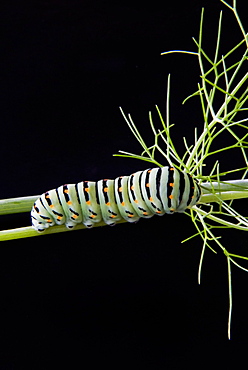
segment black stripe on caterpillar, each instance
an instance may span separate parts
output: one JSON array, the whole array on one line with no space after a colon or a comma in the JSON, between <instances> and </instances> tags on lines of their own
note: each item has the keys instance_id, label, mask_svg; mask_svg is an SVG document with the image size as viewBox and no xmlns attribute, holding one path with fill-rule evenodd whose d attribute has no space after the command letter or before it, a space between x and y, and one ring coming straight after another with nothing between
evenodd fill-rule
<instances>
[{"instance_id":1,"label":"black stripe on caterpillar","mask_svg":"<svg viewBox=\"0 0 248 370\"><path fill-rule=\"evenodd\" d=\"M83 181L77 184L70 184L64 185L46 192L34 203L31 213L32 223L33 228L39 232L43 231L47 228L56 224L59 225L65 224L67 228L71 229L81 222L88 228L93 227L95 223L102 221L109 225L113 225L118 221L124 219L129 222L135 222L141 218L149 218L156 214L157 215L171 214L175 212L185 212L185 210L192 207L199 201L201 194L201 190L199 184L188 173L179 171L175 167L167 167L148 169L143 171L139 171L129 176L123 176L119 177L114 180L104 179L96 182L88 181Z\"/></svg>"}]
</instances>

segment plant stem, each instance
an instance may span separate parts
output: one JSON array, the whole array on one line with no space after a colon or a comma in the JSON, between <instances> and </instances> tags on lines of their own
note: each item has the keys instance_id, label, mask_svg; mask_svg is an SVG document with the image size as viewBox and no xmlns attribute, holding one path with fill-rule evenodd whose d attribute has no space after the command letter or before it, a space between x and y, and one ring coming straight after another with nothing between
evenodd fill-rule
<instances>
[{"instance_id":1,"label":"plant stem","mask_svg":"<svg viewBox=\"0 0 248 370\"><path fill-rule=\"evenodd\" d=\"M34 230L32 226L19 228L0 231L0 241L4 241L18 239L30 237L40 236L63 232L73 231L65 227L65 225L61 225L59 226L54 226L47 229L42 233L40 233ZM83 224L77 224L73 230L74 231L77 230L86 229L86 226ZM107 225L102 221L98 223L96 223L94 227L98 227L105 226ZM115 224L118 224L126 222L124 219L119 221Z\"/></svg>"},{"instance_id":2,"label":"plant stem","mask_svg":"<svg viewBox=\"0 0 248 370\"><path fill-rule=\"evenodd\" d=\"M10 214L28 212L30 211L34 203L39 197L39 195L34 195L36 196L31 196L14 198L4 199L0 200L0 215Z\"/></svg>"},{"instance_id":3,"label":"plant stem","mask_svg":"<svg viewBox=\"0 0 248 370\"><path fill-rule=\"evenodd\" d=\"M200 203L218 202L221 200L228 200L246 198L248 197L248 180L230 180L232 181L220 182L210 182L212 183L207 182L201 184L202 190L202 195L200 199Z\"/></svg>"},{"instance_id":4,"label":"plant stem","mask_svg":"<svg viewBox=\"0 0 248 370\"><path fill-rule=\"evenodd\" d=\"M220 200L227 200L244 198L248 198L248 180L231 180L233 181L219 182L206 182L201 184L202 191L202 195L200 199L200 203L220 202ZM45 235L56 233L70 231L63 225L61 226L54 226L48 229L43 233L39 233L30 226L21 228L0 231L0 241ZM0 215L26 212L30 212L33 204L39 196L29 196L27 197L23 197L6 199L0 200ZM75 226L75 230L83 229L87 228L82 224ZM95 227L106 226L106 225L103 221L95 224ZM124 220L120 220L117 224L127 222Z\"/></svg>"}]
</instances>

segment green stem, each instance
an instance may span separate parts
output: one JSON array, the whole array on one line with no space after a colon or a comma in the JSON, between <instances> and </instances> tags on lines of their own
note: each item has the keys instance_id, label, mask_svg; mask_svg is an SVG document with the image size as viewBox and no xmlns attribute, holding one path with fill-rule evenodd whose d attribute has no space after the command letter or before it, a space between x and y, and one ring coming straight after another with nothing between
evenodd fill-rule
<instances>
[{"instance_id":1,"label":"green stem","mask_svg":"<svg viewBox=\"0 0 248 370\"><path fill-rule=\"evenodd\" d=\"M220 182L210 182L212 183L207 182L201 184L202 190L202 195L200 199L200 203L218 202L221 200L228 200L246 198L248 197L248 180L230 180L232 181Z\"/></svg>"},{"instance_id":2,"label":"green stem","mask_svg":"<svg viewBox=\"0 0 248 370\"><path fill-rule=\"evenodd\" d=\"M246 198L248 197L248 180L233 180L220 183L221 182L207 182L201 184L202 190L202 195L199 203L221 202L219 200L224 200ZM0 241L45 235L62 232L70 231L63 225L61 226L54 226L48 229L43 233L36 232L31 226L20 228L0 231ZM30 212L33 204L39 196L30 196L26 197L14 198L0 200L0 215L26 212ZM82 224L76 226L74 230L85 229L86 227ZM106 226L104 222L95 223L95 227ZM116 223L124 223L126 220L122 220Z\"/></svg>"},{"instance_id":3,"label":"green stem","mask_svg":"<svg viewBox=\"0 0 248 370\"><path fill-rule=\"evenodd\" d=\"M0 200L0 215L10 214L28 212L30 211L34 203L39 197L39 195L34 195L36 196L31 196L14 198L4 199Z\"/></svg>"},{"instance_id":4,"label":"green stem","mask_svg":"<svg viewBox=\"0 0 248 370\"><path fill-rule=\"evenodd\" d=\"M220 182L207 182L201 184L202 188L202 194L201 203L206 203L216 201L216 197L215 194L223 200L227 199L223 193L232 193L233 197L230 199L235 199L244 198L248 197L248 180L232 180L219 183ZM14 198L4 199L0 200L0 215L13 214L17 213L30 212L32 207L34 203L41 195L36 195L32 196ZM204 200L209 198L206 197L213 197L213 200Z\"/></svg>"},{"instance_id":5,"label":"green stem","mask_svg":"<svg viewBox=\"0 0 248 370\"><path fill-rule=\"evenodd\" d=\"M5 241L23 238L39 236L47 235L55 233L73 231L68 229L65 225L61 225L61 226L56 225L47 229L42 233L40 233L34 230L32 226L19 228L0 231L0 241ZM84 229L87 227L83 224L77 224L73 230L74 231ZM98 223L96 223L94 227L98 227L105 226L107 225L102 221ZM126 222L124 219L119 221L115 224L118 224Z\"/></svg>"}]
</instances>

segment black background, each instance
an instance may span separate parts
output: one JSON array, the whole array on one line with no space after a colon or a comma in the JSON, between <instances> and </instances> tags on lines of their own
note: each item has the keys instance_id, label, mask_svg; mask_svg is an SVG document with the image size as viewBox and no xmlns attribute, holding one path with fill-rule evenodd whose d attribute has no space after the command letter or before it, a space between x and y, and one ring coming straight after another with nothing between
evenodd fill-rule
<instances>
[{"instance_id":1,"label":"black background","mask_svg":"<svg viewBox=\"0 0 248 370\"><path fill-rule=\"evenodd\" d=\"M1 3L0 73L1 177L0 189L2 198L39 194L65 183L112 178L149 167L145 162L111 156L121 150L140 153L139 147L120 114L119 106L131 115L146 139L152 140L147 111L151 111L156 118L155 103L165 113L167 75L171 72L171 122L176 124L174 136L180 151L183 147L182 136L193 140L194 127L201 128L202 120L199 98L192 99L185 105L181 104L184 98L195 91L199 77L198 62L195 56L177 54L160 56L161 52L174 49L196 50L191 36L198 37L201 8L205 7L204 39L207 51L213 56L220 9L224 9L224 26L221 55L242 38L231 12L218 1L203 1L171 2L140 4L61 0L57 1L10 1ZM228 294L226 258L219 249L217 255L207 251L203 266L201 287L197 283L197 273L202 244L199 238L181 245L181 241L196 232L188 216L179 215L140 221L135 225L127 224L1 243L0 262L0 302L1 364L0 369L25 369L30 362L33 369L45 369L66 364L67 368L93 369L96 365L114 368L177 369L187 363L194 367L199 366L199 361L211 363L223 345L237 355L242 353L240 344L246 336L248 328L247 314L248 306L246 295L248 283L248 277L244 271L233 268L233 296L234 302L232 340L227 340ZM244 232L221 230L222 242L232 252L247 255L247 237ZM1 229L30 225L29 214L2 217ZM239 167L234 156L223 158L223 169ZM245 1L238 1L241 17L245 26ZM240 200L239 207L245 211L245 204Z\"/></svg>"}]
</instances>

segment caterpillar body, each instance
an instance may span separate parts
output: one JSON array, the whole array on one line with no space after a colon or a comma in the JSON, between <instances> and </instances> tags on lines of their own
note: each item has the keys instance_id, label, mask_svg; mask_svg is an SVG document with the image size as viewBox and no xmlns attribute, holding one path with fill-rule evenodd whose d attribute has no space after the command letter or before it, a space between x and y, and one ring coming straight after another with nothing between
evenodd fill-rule
<instances>
[{"instance_id":1,"label":"caterpillar body","mask_svg":"<svg viewBox=\"0 0 248 370\"><path fill-rule=\"evenodd\" d=\"M77 184L70 184L64 185L46 192L34 203L31 213L32 225L34 229L40 232L51 226L65 224L67 228L71 229L81 222L88 228L93 227L95 223L102 221L109 225L113 225L118 221L123 219L129 222L135 222L142 218L149 218L156 214L160 216L166 213L171 214L175 212L185 212L186 209L192 207L199 201L201 194L201 190L199 184L188 173L179 171L175 167L167 167L148 169L143 171L139 171L129 176L122 176L113 180L105 179L96 182L88 181L83 181Z\"/></svg>"}]
</instances>

